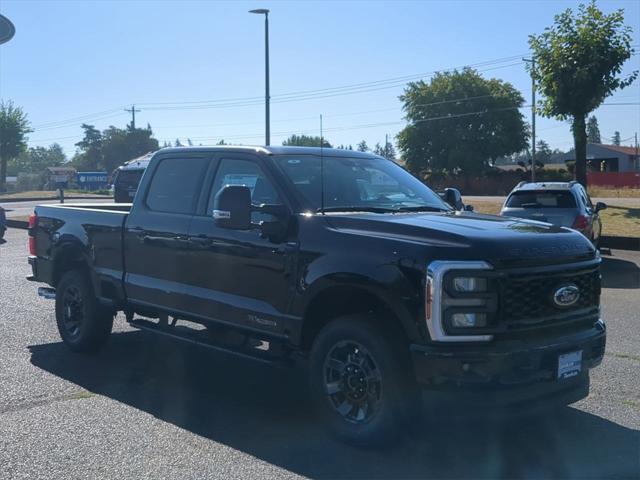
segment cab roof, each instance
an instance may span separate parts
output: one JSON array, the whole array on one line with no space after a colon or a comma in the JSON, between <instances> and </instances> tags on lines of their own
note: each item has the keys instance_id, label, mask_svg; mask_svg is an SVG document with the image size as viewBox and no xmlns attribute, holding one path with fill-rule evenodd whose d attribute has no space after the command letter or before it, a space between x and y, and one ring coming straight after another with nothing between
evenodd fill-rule
<instances>
[{"instance_id":1,"label":"cab roof","mask_svg":"<svg viewBox=\"0 0 640 480\"><path fill-rule=\"evenodd\" d=\"M289 146L240 146L222 145L220 146L203 146L173 147L163 148L158 152L167 153L210 152L231 151L253 153L261 153L267 155L321 155L331 157L343 157L347 156L353 158L383 158L371 153L352 150L329 148L311 147Z\"/></svg>"}]
</instances>

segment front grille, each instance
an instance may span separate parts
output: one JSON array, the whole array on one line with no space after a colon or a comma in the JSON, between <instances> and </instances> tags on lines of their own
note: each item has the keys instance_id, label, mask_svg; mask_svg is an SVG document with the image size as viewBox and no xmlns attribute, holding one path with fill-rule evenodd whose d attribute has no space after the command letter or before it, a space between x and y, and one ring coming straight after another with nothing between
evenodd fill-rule
<instances>
[{"instance_id":1,"label":"front grille","mask_svg":"<svg viewBox=\"0 0 640 480\"><path fill-rule=\"evenodd\" d=\"M550 324L557 326L565 322L577 320L577 316L582 317L596 313L599 305L600 289L600 274L597 265L589 268L573 269L569 266L559 271L532 273L517 273L504 275L500 280L501 300L500 305L501 317L510 329L533 327ZM574 305L567 307L558 307L553 300L553 294L563 284L574 284L580 289L580 297Z\"/></svg>"}]
</instances>

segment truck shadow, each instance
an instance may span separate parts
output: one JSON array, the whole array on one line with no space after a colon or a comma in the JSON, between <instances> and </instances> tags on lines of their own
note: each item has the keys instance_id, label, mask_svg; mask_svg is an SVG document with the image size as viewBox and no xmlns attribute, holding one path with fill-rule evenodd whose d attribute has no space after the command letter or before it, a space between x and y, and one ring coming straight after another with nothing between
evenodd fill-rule
<instances>
[{"instance_id":1,"label":"truck shadow","mask_svg":"<svg viewBox=\"0 0 640 480\"><path fill-rule=\"evenodd\" d=\"M602 288L635 289L640 288L640 267L635 263L631 261L609 256L602 256L603 260L601 268L602 280Z\"/></svg>"},{"instance_id":2,"label":"truck shadow","mask_svg":"<svg viewBox=\"0 0 640 480\"><path fill-rule=\"evenodd\" d=\"M149 413L162 420L300 475L323 478L453 478L632 477L640 471L640 433L568 406L555 414L498 421L485 419L463 420L439 411L438 418L420 425L406 441L382 451L369 451L352 448L329 437L313 415L307 395L303 371L299 369L279 369L180 344L142 332L114 333L107 348L95 356L81 356L72 353L61 343L30 346L31 362L38 367L88 390Z\"/></svg>"}]
</instances>

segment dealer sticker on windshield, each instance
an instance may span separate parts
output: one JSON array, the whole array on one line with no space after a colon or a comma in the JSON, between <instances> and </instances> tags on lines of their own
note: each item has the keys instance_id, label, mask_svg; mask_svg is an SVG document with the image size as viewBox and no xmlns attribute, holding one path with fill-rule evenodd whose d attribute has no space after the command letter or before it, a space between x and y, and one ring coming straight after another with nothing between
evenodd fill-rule
<instances>
[{"instance_id":1,"label":"dealer sticker on windshield","mask_svg":"<svg viewBox=\"0 0 640 480\"><path fill-rule=\"evenodd\" d=\"M567 379L573 377L577 375L581 372L582 362L582 350L560 355L558 359L558 379Z\"/></svg>"}]
</instances>

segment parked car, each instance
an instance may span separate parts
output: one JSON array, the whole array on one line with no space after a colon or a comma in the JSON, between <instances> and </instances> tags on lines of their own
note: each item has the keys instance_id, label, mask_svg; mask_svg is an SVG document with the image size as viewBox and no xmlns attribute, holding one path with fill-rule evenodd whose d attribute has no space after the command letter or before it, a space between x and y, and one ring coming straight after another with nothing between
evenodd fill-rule
<instances>
[{"instance_id":1,"label":"parked car","mask_svg":"<svg viewBox=\"0 0 640 480\"><path fill-rule=\"evenodd\" d=\"M6 231L7 226L6 225L6 214L3 208L1 206L0 208L0 239L2 239L3 238Z\"/></svg>"},{"instance_id":2,"label":"parked car","mask_svg":"<svg viewBox=\"0 0 640 480\"><path fill-rule=\"evenodd\" d=\"M162 149L152 157L133 204L39 205L29 220L31 280L50 285L39 289L41 295L55 298L55 317L62 340L71 350L89 353L107 342L115 313L122 310L131 326L265 363L306 363L312 398L325 425L344 440L367 445L391 442L421 415L421 389L432 403L465 410L528 409L570 404L589 395L589 371L602 362L607 328L600 317L600 258L593 246L578 232L541 223L453 210L434 192L394 162L371 154L334 149L287 147L223 147ZM193 321L207 328L191 328Z\"/></svg>"},{"instance_id":3,"label":"parked car","mask_svg":"<svg viewBox=\"0 0 640 480\"><path fill-rule=\"evenodd\" d=\"M124 165L117 168L113 175L112 188L115 203L132 203L139 185L139 184L152 156L151 153L130 161Z\"/></svg>"},{"instance_id":4,"label":"parked car","mask_svg":"<svg viewBox=\"0 0 640 480\"><path fill-rule=\"evenodd\" d=\"M560 182L542 182L532 183L520 182L507 197L499 215L505 216L531 219L571 228L579 231L597 247L602 231L602 225L599 212L607 207L605 203L599 202L594 206L587 192L580 183L573 181L568 183Z\"/></svg>"}]
</instances>

